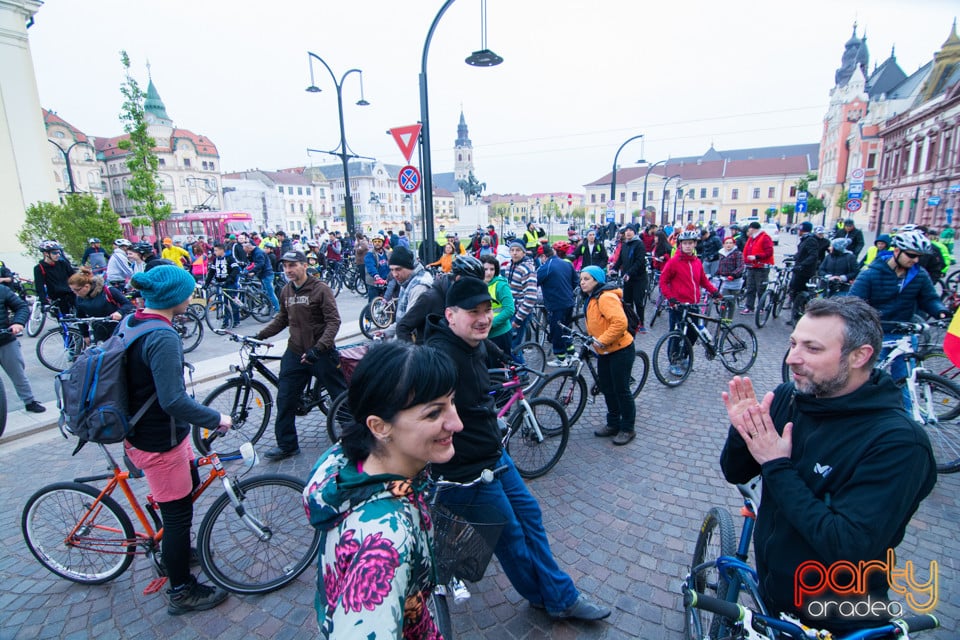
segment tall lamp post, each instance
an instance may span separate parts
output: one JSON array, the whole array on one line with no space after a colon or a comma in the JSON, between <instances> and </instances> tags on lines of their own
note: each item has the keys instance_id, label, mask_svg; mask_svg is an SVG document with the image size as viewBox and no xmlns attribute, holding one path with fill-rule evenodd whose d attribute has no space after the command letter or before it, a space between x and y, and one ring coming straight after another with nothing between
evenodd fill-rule
<instances>
[{"instance_id":1,"label":"tall lamp post","mask_svg":"<svg viewBox=\"0 0 960 640\"><path fill-rule=\"evenodd\" d=\"M681 177L680 174L676 174L666 179L662 187L661 212L661 227L666 225L666 218L667 214L666 205L666 199L667 187L670 181L674 179L678 179Z\"/></svg>"},{"instance_id":2,"label":"tall lamp post","mask_svg":"<svg viewBox=\"0 0 960 640\"><path fill-rule=\"evenodd\" d=\"M62 154L66 165L69 188L69 193L74 194L76 193L75 183L69 154L74 147L82 144L90 147L95 151L94 147L85 141L75 141L65 149L53 140L48 138L48 142L54 145Z\"/></svg>"},{"instance_id":3,"label":"tall lamp post","mask_svg":"<svg viewBox=\"0 0 960 640\"><path fill-rule=\"evenodd\" d=\"M678 202L682 197L685 202L685 189L689 185L685 184L683 185L679 185L675 191L674 196L674 209L673 213L674 225L675 227L677 223L676 211ZM684 205L681 205L681 224L683 222L684 210L683 212Z\"/></svg>"},{"instance_id":4,"label":"tall lamp post","mask_svg":"<svg viewBox=\"0 0 960 640\"><path fill-rule=\"evenodd\" d=\"M310 67L310 76L311 82L306 91L312 93L318 93L322 91L314 82L313 58L319 61L328 71L336 89L340 134L340 143L336 151L324 151L308 149L310 151L325 153L339 157L342 163L345 193L344 201L345 217L348 236L353 236L355 229L355 221L352 196L351 196L348 165L348 160L357 156L349 153L345 137L342 92L342 87L347 77L352 73L357 73L360 77L361 99L355 103L359 106L369 106L369 102L365 100L363 95L362 70L354 68L347 70L338 81L330 66L320 56L308 51L308 59Z\"/></svg>"},{"instance_id":5,"label":"tall lamp post","mask_svg":"<svg viewBox=\"0 0 960 640\"><path fill-rule=\"evenodd\" d=\"M644 134L639 134L628 139L622 143L615 154L612 167L611 185L610 192L610 198L611 206L615 208L616 195L615 190L616 186L617 162L619 155L623 148L629 143L635 140L644 138ZM625 207L625 214L624 218L626 219L626 204ZM639 163L643 163L645 161L640 159Z\"/></svg>"},{"instance_id":6,"label":"tall lamp post","mask_svg":"<svg viewBox=\"0 0 960 640\"><path fill-rule=\"evenodd\" d=\"M422 53L421 71L419 77L421 122L422 181L424 224L424 241L427 245L424 256L432 262L438 249L434 231L434 215L432 195L433 191L428 98L427 69L427 59L432 38L439 21L455 0L446 0L432 21L426 37ZM503 58L486 48L485 35L485 15L482 48L464 59L468 65L482 67L496 66L503 62Z\"/></svg>"},{"instance_id":7,"label":"tall lamp post","mask_svg":"<svg viewBox=\"0 0 960 640\"><path fill-rule=\"evenodd\" d=\"M653 168L657 166L668 162L670 159L665 159L650 165L645 173L643 190L642 201L642 207L645 213L647 204L647 191L648 179L651 172Z\"/></svg>"}]
</instances>

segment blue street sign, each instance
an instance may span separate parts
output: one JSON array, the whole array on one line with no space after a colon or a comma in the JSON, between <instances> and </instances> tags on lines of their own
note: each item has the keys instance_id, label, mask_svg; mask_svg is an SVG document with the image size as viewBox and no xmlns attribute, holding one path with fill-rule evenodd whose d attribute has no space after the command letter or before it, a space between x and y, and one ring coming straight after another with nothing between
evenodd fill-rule
<instances>
[{"instance_id":1,"label":"blue street sign","mask_svg":"<svg viewBox=\"0 0 960 640\"><path fill-rule=\"evenodd\" d=\"M952 193L956 193L960 192L960 184L954 184L956 185L952 185L947 189Z\"/></svg>"},{"instance_id":2,"label":"blue street sign","mask_svg":"<svg viewBox=\"0 0 960 640\"><path fill-rule=\"evenodd\" d=\"M807 210L807 205L806 201L798 201L795 206L795 213L805 213Z\"/></svg>"},{"instance_id":3,"label":"blue street sign","mask_svg":"<svg viewBox=\"0 0 960 640\"><path fill-rule=\"evenodd\" d=\"M930 196L927 201L928 206L938 206L941 202L941 197L939 196Z\"/></svg>"},{"instance_id":4,"label":"blue street sign","mask_svg":"<svg viewBox=\"0 0 960 640\"><path fill-rule=\"evenodd\" d=\"M848 198L862 199L863 193L863 182L859 183L851 183L848 190Z\"/></svg>"},{"instance_id":5,"label":"blue street sign","mask_svg":"<svg viewBox=\"0 0 960 640\"><path fill-rule=\"evenodd\" d=\"M805 191L799 191L797 194L797 202L806 202L808 198L808 193Z\"/></svg>"},{"instance_id":6,"label":"blue street sign","mask_svg":"<svg viewBox=\"0 0 960 640\"><path fill-rule=\"evenodd\" d=\"M953 216L954 210L953 208L947 208L946 211L946 221L948 225L953 223Z\"/></svg>"}]
</instances>

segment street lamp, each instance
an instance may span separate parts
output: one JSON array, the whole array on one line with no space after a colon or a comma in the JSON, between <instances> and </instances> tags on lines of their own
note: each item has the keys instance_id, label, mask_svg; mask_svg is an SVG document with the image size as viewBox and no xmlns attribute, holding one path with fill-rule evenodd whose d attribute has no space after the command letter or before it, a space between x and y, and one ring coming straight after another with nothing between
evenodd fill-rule
<instances>
[{"instance_id":1,"label":"street lamp","mask_svg":"<svg viewBox=\"0 0 960 640\"><path fill-rule=\"evenodd\" d=\"M685 190L688 184L683 185L679 185L675 191L674 196L674 210L673 212L674 226L676 226L676 212L678 199L682 196L685 201ZM681 205L681 223L683 223L683 216L684 214L683 205Z\"/></svg>"},{"instance_id":2,"label":"street lamp","mask_svg":"<svg viewBox=\"0 0 960 640\"><path fill-rule=\"evenodd\" d=\"M613 162L612 170L610 194L611 207L615 207L616 194L615 191L616 186L617 164L618 157L623 148L630 142L635 140L644 138L644 134L639 134L628 139L622 143L615 154ZM644 159L637 162L640 163L644 162ZM625 206L625 219L626 217L626 204Z\"/></svg>"},{"instance_id":3,"label":"street lamp","mask_svg":"<svg viewBox=\"0 0 960 640\"><path fill-rule=\"evenodd\" d=\"M53 140L48 138L48 142L54 145L62 154L66 165L69 188L69 193L75 194L76 190L69 153L75 146L83 144L88 146L96 152L95 148L87 142L78 140L69 145L66 150Z\"/></svg>"},{"instance_id":4,"label":"street lamp","mask_svg":"<svg viewBox=\"0 0 960 640\"><path fill-rule=\"evenodd\" d=\"M667 187L670 181L674 179L678 179L681 177L680 174L676 174L666 179L662 187L661 216L661 226L666 226L666 217L667 213L666 208L666 199Z\"/></svg>"},{"instance_id":5,"label":"street lamp","mask_svg":"<svg viewBox=\"0 0 960 640\"><path fill-rule=\"evenodd\" d=\"M310 69L310 84L305 91L312 93L318 93L322 90L314 83L314 72L312 62L314 58L322 63L330 75L336 90L340 132L340 143L336 151L324 151L308 149L310 151L325 153L339 157L342 162L345 192L344 203L347 233L350 237L354 234L355 222L352 197L350 190L348 160L357 156L349 153L345 137L342 94L342 87L345 80L351 73L357 73L360 77L361 99L355 103L359 106L369 106L369 102L365 100L363 93L362 71L355 68L347 70L341 77L338 83L334 73L328 64L319 56L308 51L308 58Z\"/></svg>"},{"instance_id":6,"label":"street lamp","mask_svg":"<svg viewBox=\"0 0 960 640\"><path fill-rule=\"evenodd\" d=\"M434 215L432 195L433 191L428 99L427 64L429 47L438 22L455 0L446 0L436 15L430 26L425 41L422 53L421 71L419 77L421 124L422 180L424 224L424 240L427 244L425 256L429 261L433 261L437 248L434 230ZM475 52L464 60L468 65L481 67L495 66L503 62L502 58L486 48L485 15L484 11L482 46L481 50Z\"/></svg>"},{"instance_id":7,"label":"street lamp","mask_svg":"<svg viewBox=\"0 0 960 640\"><path fill-rule=\"evenodd\" d=\"M653 168L657 166L668 162L670 159L666 159L657 162L649 166L645 174L644 180L644 184L642 202L642 206L645 215L647 203L647 188L648 178Z\"/></svg>"}]
</instances>

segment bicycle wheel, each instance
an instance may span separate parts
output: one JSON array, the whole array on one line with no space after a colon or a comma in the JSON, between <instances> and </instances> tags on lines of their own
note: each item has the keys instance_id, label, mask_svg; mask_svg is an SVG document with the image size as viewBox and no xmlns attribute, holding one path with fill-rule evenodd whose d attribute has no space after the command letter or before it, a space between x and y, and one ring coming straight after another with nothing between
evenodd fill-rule
<instances>
[{"instance_id":1,"label":"bicycle wheel","mask_svg":"<svg viewBox=\"0 0 960 640\"><path fill-rule=\"evenodd\" d=\"M367 286L364 275L361 273L355 273L353 277L354 277L354 291L362 297L367 295Z\"/></svg>"},{"instance_id":2,"label":"bicycle wheel","mask_svg":"<svg viewBox=\"0 0 960 640\"><path fill-rule=\"evenodd\" d=\"M215 428L205 428L192 425L192 441L197 451L205 455L215 451L224 457L239 456L239 446L246 442L257 443L265 431L269 423L272 410L273 400L269 390L260 380L250 380L246 384L242 378L235 378L217 387L202 401L203 405L208 406L223 414L231 416L233 423L229 431L212 442L210 446L205 446L203 441Z\"/></svg>"},{"instance_id":3,"label":"bicycle wheel","mask_svg":"<svg viewBox=\"0 0 960 640\"><path fill-rule=\"evenodd\" d=\"M197 548L202 568L212 581L227 590L243 594L262 594L274 591L291 582L316 561L320 540L320 531L310 527L304 517L302 494L306 483L294 477L270 474L251 478L238 482L233 491L241 506L236 508L226 492L213 503L198 529ZM260 535L257 529L263 529L269 535ZM257 523L256 529L250 525L250 521Z\"/></svg>"},{"instance_id":4,"label":"bicycle wheel","mask_svg":"<svg viewBox=\"0 0 960 640\"><path fill-rule=\"evenodd\" d=\"M725 598L729 587L726 577L721 576L714 563L719 556L733 556L736 551L736 543L735 532L732 518L726 509L715 507L710 509L703 521L693 555L690 573L687 579L687 587L699 594L703 594L721 599ZM685 637L691 640L715 639L719 637L719 629L722 618L705 611L691 607L685 607Z\"/></svg>"},{"instance_id":5,"label":"bicycle wheel","mask_svg":"<svg viewBox=\"0 0 960 640\"><path fill-rule=\"evenodd\" d=\"M35 299L31 308L31 312L25 330L26 334L30 337L36 337L43 329L47 315L43 307L41 300L38 298Z\"/></svg>"},{"instance_id":6,"label":"bicycle wheel","mask_svg":"<svg viewBox=\"0 0 960 640\"><path fill-rule=\"evenodd\" d=\"M194 313L191 306L185 313L176 315L172 319L172 325L181 337L184 353L189 353L196 349L199 345L203 338L204 331L202 322L199 316Z\"/></svg>"},{"instance_id":7,"label":"bicycle wheel","mask_svg":"<svg viewBox=\"0 0 960 640\"><path fill-rule=\"evenodd\" d=\"M926 371L917 371L917 395L922 423L930 440L939 473L951 473L960 471L960 426L954 421L960 413L960 386L949 380Z\"/></svg>"},{"instance_id":8,"label":"bicycle wheel","mask_svg":"<svg viewBox=\"0 0 960 640\"><path fill-rule=\"evenodd\" d=\"M395 306L386 301L382 296L377 296L370 304L370 312L371 320L379 329L384 329L393 324L395 316Z\"/></svg>"},{"instance_id":9,"label":"bicycle wheel","mask_svg":"<svg viewBox=\"0 0 960 640\"><path fill-rule=\"evenodd\" d=\"M660 338L655 346L653 356L653 367L655 375L662 384L673 387L678 386L686 380L692 370L694 358L693 344L679 331L675 330L665 334Z\"/></svg>"},{"instance_id":10,"label":"bicycle wheel","mask_svg":"<svg viewBox=\"0 0 960 640\"><path fill-rule=\"evenodd\" d=\"M547 359L545 351L540 344L532 341L527 341L520 344L516 351L522 355L523 361L526 367L534 371L544 371L546 368L546 363ZM541 379L529 373L531 384L524 387L524 392L536 385Z\"/></svg>"},{"instance_id":11,"label":"bicycle wheel","mask_svg":"<svg viewBox=\"0 0 960 640\"><path fill-rule=\"evenodd\" d=\"M188 305L188 310L194 313L198 318L202 319L206 314L206 307L204 303L200 302L193 302Z\"/></svg>"},{"instance_id":12,"label":"bicycle wheel","mask_svg":"<svg viewBox=\"0 0 960 640\"><path fill-rule=\"evenodd\" d=\"M59 372L63 371L71 365L76 358L84 350L84 343L83 338L78 330L72 328L67 330L66 339L61 328L57 327L48 331L38 341L36 347L36 354L41 364L52 371Z\"/></svg>"},{"instance_id":13,"label":"bicycle wheel","mask_svg":"<svg viewBox=\"0 0 960 640\"><path fill-rule=\"evenodd\" d=\"M353 422L353 417L348 407L348 392L343 392L332 402L330 408L327 412L326 425L328 436L333 443L338 442L345 428Z\"/></svg>"},{"instance_id":14,"label":"bicycle wheel","mask_svg":"<svg viewBox=\"0 0 960 640\"><path fill-rule=\"evenodd\" d=\"M0 436L4 433L7 417L7 401L6 394L2 379L0 379Z\"/></svg>"},{"instance_id":15,"label":"bicycle wheel","mask_svg":"<svg viewBox=\"0 0 960 640\"><path fill-rule=\"evenodd\" d=\"M667 307L667 303L665 298L660 294L657 298L654 311L649 320L647 324L648 327L652 328L657 320Z\"/></svg>"},{"instance_id":16,"label":"bicycle wheel","mask_svg":"<svg viewBox=\"0 0 960 640\"><path fill-rule=\"evenodd\" d=\"M763 328L766 324L773 312L774 308L774 295L772 291L768 290L761 297L757 304L755 315L755 323L757 328Z\"/></svg>"},{"instance_id":17,"label":"bicycle wheel","mask_svg":"<svg viewBox=\"0 0 960 640\"><path fill-rule=\"evenodd\" d=\"M789 299L785 289L777 289L774 293L773 317L778 319L784 308L792 308L792 303L788 305Z\"/></svg>"},{"instance_id":18,"label":"bicycle wheel","mask_svg":"<svg viewBox=\"0 0 960 640\"><path fill-rule=\"evenodd\" d=\"M540 397L554 399L560 404L566 414L571 427L579 420L585 408L588 395L587 383L582 374L575 373L575 368L560 370L546 377L536 389L535 396ZM552 432L548 435L558 435L557 432Z\"/></svg>"},{"instance_id":19,"label":"bicycle wheel","mask_svg":"<svg viewBox=\"0 0 960 640\"><path fill-rule=\"evenodd\" d=\"M555 466L563 454L569 438L570 424L563 409L556 400L540 397L528 401L532 414L528 414L522 406L510 419L509 428L509 437L506 448L521 476L530 479L543 476ZM547 435L554 432L558 435Z\"/></svg>"},{"instance_id":20,"label":"bicycle wheel","mask_svg":"<svg viewBox=\"0 0 960 640\"><path fill-rule=\"evenodd\" d=\"M374 339L374 332L378 330L378 329L371 316L369 303L362 308L359 318L359 326L362 334L369 339Z\"/></svg>"},{"instance_id":21,"label":"bicycle wheel","mask_svg":"<svg viewBox=\"0 0 960 640\"><path fill-rule=\"evenodd\" d=\"M920 360L924 369L952 381L956 381L960 373L960 368L956 367L943 352L942 350L933 350L922 355Z\"/></svg>"},{"instance_id":22,"label":"bicycle wheel","mask_svg":"<svg viewBox=\"0 0 960 640\"><path fill-rule=\"evenodd\" d=\"M261 323L270 321L273 317L273 309L271 303L262 291L246 292L245 302L250 314L256 321Z\"/></svg>"},{"instance_id":23,"label":"bicycle wheel","mask_svg":"<svg viewBox=\"0 0 960 640\"><path fill-rule=\"evenodd\" d=\"M208 327L213 331L217 331L223 329L229 329L234 326L233 305L229 302L225 296L218 295L208 299L203 317Z\"/></svg>"},{"instance_id":24,"label":"bicycle wheel","mask_svg":"<svg viewBox=\"0 0 960 640\"><path fill-rule=\"evenodd\" d=\"M636 355L631 372L630 387L633 398L637 398L646 383L649 374L650 362L649 356L635 344Z\"/></svg>"},{"instance_id":25,"label":"bicycle wheel","mask_svg":"<svg viewBox=\"0 0 960 640\"><path fill-rule=\"evenodd\" d=\"M435 589L430 599L430 606L433 618L441 637L445 640L452 640L455 638L452 627L452 623L449 610L449 606L445 595L440 595Z\"/></svg>"},{"instance_id":26,"label":"bicycle wheel","mask_svg":"<svg viewBox=\"0 0 960 640\"><path fill-rule=\"evenodd\" d=\"M21 528L24 539L33 556L48 570L65 579L82 584L102 584L119 576L130 566L136 549L134 529L128 516L112 497L104 496L93 511L88 511L101 492L85 484L74 482L61 482L44 487L30 497L22 511Z\"/></svg>"},{"instance_id":27,"label":"bicycle wheel","mask_svg":"<svg viewBox=\"0 0 960 640\"><path fill-rule=\"evenodd\" d=\"M742 374L748 371L756 361L758 352L758 342L755 334L746 324L736 324L729 326L721 326L718 355L723 366L733 374Z\"/></svg>"},{"instance_id":28,"label":"bicycle wheel","mask_svg":"<svg viewBox=\"0 0 960 640\"><path fill-rule=\"evenodd\" d=\"M785 353L781 363L781 379L783 383L789 382L792 379L790 367L787 362L789 355L790 351L789 347L786 353Z\"/></svg>"}]
</instances>

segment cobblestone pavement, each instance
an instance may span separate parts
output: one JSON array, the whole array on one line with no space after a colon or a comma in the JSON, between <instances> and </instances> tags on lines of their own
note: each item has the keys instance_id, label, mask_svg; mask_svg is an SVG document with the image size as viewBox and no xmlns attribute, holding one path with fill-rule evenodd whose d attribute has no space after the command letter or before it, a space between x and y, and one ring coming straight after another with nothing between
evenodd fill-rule
<instances>
[{"instance_id":1,"label":"cobblestone pavement","mask_svg":"<svg viewBox=\"0 0 960 640\"><path fill-rule=\"evenodd\" d=\"M722 505L737 513L739 494L719 476L718 458L727 427L719 395L730 375L717 363L700 359L691 378L678 389L666 389L651 375L638 403L638 438L625 447L616 447L591 435L594 427L603 420L602 405L591 405L574 429L564 457L553 471L529 484L541 503L555 555L585 594L612 607L611 618L599 623L552 622L543 612L529 608L512 588L494 559L483 581L471 587L472 599L452 608L458 638L561 638L681 638L683 625L678 587L688 568L702 515L713 505ZM313 567L286 589L264 596L233 596L217 610L178 617L167 616L164 596L141 594L154 575L150 562L139 556L126 574L102 586L77 585L54 576L36 562L23 544L19 523L23 503L38 487L103 468L97 450L89 446L71 459L72 444L50 433L9 443L0 452L0 522L10 534L0 559L0 638L221 638L310 638L317 630L313 608L316 573ZM897 555L921 568L921 578L931 560L939 562L939 615L944 627L921 638L957 638L960 607L958 580L960 501L960 475L944 476L914 518ZM750 374L762 391L772 389L778 381L788 332L780 319L759 331L760 357ZM305 477L316 459L329 444L316 413L298 420L303 455L280 463L264 463L256 472L280 472ZM639 342L650 354L663 327L659 325ZM196 525L204 514L206 502L197 507ZM272 435L266 435L261 446L273 446Z\"/></svg>"}]
</instances>

